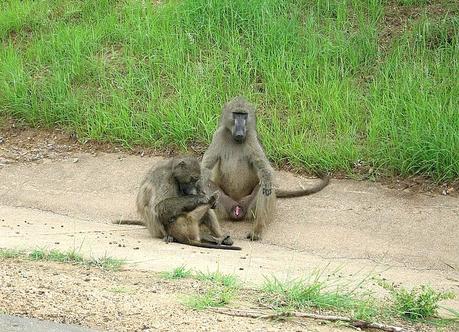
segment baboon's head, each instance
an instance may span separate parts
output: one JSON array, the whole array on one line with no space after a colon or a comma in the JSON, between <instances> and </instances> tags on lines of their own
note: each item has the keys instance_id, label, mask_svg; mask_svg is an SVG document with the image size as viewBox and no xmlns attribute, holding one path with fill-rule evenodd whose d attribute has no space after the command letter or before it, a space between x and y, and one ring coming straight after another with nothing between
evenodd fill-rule
<instances>
[{"instance_id":1,"label":"baboon's head","mask_svg":"<svg viewBox=\"0 0 459 332\"><path fill-rule=\"evenodd\" d=\"M201 175L200 165L197 159L193 157L180 157L178 158L174 158L172 165L172 174L178 186L180 195L197 195L200 191L199 182Z\"/></svg>"},{"instance_id":2,"label":"baboon's head","mask_svg":"<svg viewBox=\"0 0 459 332\"><path fill-rule=\"evenodd\" d=\"M230 101L225 104L223 108L222 116L220 121L220 125L228 129L231 133L232 137L235 142L240 144L245 142L247 135L250 130L255 130L256 126L255 109L253 105L249 103L245 97L239 96L234 98Z\"/></svg>"}]
</instances>

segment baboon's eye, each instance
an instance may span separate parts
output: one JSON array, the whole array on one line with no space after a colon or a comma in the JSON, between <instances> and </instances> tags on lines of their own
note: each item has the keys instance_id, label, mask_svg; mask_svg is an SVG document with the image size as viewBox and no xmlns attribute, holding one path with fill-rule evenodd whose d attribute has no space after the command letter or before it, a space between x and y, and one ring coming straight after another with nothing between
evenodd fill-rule
<instances>
[{"instance_id":1,"label":"baboon's eye","mask_svg":"<svg viewBox=\"0 0 459 332\"><path fill-rule=\"evenodd\" d=\"M233 118L242 117L243 119L247 119L248 115L247 113L243 112L233 112Z\"/></svg>"}]
</instances>

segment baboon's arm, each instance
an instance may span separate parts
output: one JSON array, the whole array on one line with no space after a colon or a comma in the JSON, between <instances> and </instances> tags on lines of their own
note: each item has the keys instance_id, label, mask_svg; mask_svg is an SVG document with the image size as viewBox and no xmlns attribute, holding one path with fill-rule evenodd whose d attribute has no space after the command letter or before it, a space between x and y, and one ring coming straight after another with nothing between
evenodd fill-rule
<instances>
[{"instance_id":1,"label":"baboon's arm","mask_svg":"<svg viewBox=\"0 0 459 332\"><path fill-rule=\"evenodd\" d=\"M189 196L175 197L167 198L160 202L155 206L157 217L161 224L164 225L168 224L171 222L175 221L175 219L185 212L193 211L198 205L207 203L209 199L203 195L191 195Z\"/></svg>"},{"instance_id":2,"label":"baboon's arm","mask_svg":"<svg viewBox=\"0 0 459 332\"><path fill-rule=\"evenodd\" d=\"M215 145L211 143L209 147L205 153L204 154L201 164L201 174L202 182L204 186L208 186L208 182L211 177L212 171L215 165L218 161L219 157L217 153L215 153L216 149Z\"/></svg>"},{"instance_id":3,"label":"baboon's arm","mask_svg":"<svg viewBox=\"0 0 459 332\"><path fill-rule=\"evenodd\" d=\"M259 177L262 190L262 193L266 196L270 196L272 192L273 184L273 172L271 167L267 159L256 150L253 154L252 152L251 162L254 168L256 169L258 177Z\"/></svg>"}]
</instances>

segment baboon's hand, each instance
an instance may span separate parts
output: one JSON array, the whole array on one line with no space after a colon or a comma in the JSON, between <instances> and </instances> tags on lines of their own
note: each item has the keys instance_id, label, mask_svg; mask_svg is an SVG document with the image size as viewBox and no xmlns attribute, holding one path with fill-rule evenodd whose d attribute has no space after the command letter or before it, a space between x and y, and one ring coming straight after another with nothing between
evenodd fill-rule
<instances>
[{"instance_id":1,"label":"baboon's hand","mask_svg":"<svg viewBox=\"0 0 459 332\"><path fill-rule=\"evenodd\" d=\"M214 192L208 199L208 204L210 204L211 208L211 209L215 209L219 196L219 195L218 191Z\"/></svg>"},{"instance_id":2,"label":"baboon's hand","mask_svg":"<svg viewBox=\"0 0 459 332\"><path fill-rule=\"evenodd\" d=\"M174 238L172 236L168 235L166 235L163 239L165 243L170 243L174 241Z\"/></svg>"},{"instance_id":3,"label":"baboon's hand","mask_svg":"<svg viewBox=\"0 0 459 332\"><path fill-rule=\"evenodd\" d=\"M264 182L260 185L262 186L262 191L263 195L268 196L270 196L272 193L272 184L269 182Z\"/></svg>"},{"instance_id":4,"label":"baboon's hand","mask_svg":"<svg viewBox=\"0 0 459 332\"><path fill-rule=\"evenodd\" d=\"M208 204L210 199L210 197L206 195L200 195L198 200L198 204Z\"/></svg>"}]
</instances>

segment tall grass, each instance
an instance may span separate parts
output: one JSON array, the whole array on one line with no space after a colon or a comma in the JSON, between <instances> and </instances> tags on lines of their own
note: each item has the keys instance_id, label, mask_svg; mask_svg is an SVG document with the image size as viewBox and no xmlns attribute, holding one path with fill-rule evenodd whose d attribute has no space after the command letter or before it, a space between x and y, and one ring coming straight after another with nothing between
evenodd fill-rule
<instances>
[{"instance_id":1,"label":"tall grass","mask_svg":"<svg viewBox=\"0 0 459 332\"><path fill-rule=\"evenodd\" d=\"M32 125L59 126L77 131L80 136L98 140L185 148L191 143L207 144L212 136L222 104L234 95L244 94L258 106L259 132L268 155L275 164L285 162L312 170L337 170L351 172L353 163L360 158L383 170L406 174L424 173L438 179L455 179L459 174L458 154L457 79L458 65L457 16L447 20L427 18L397 39L386 54L378 47L378 32L384 12L384 0L301 0L237 0L229 1L207 0L167 1L160 2L133 0L77 0L29 1L9 0L0 4L0 112L24 119ZM427 42L425 31L445 41L434 47Z\"/></svg>"}]
</instances>

